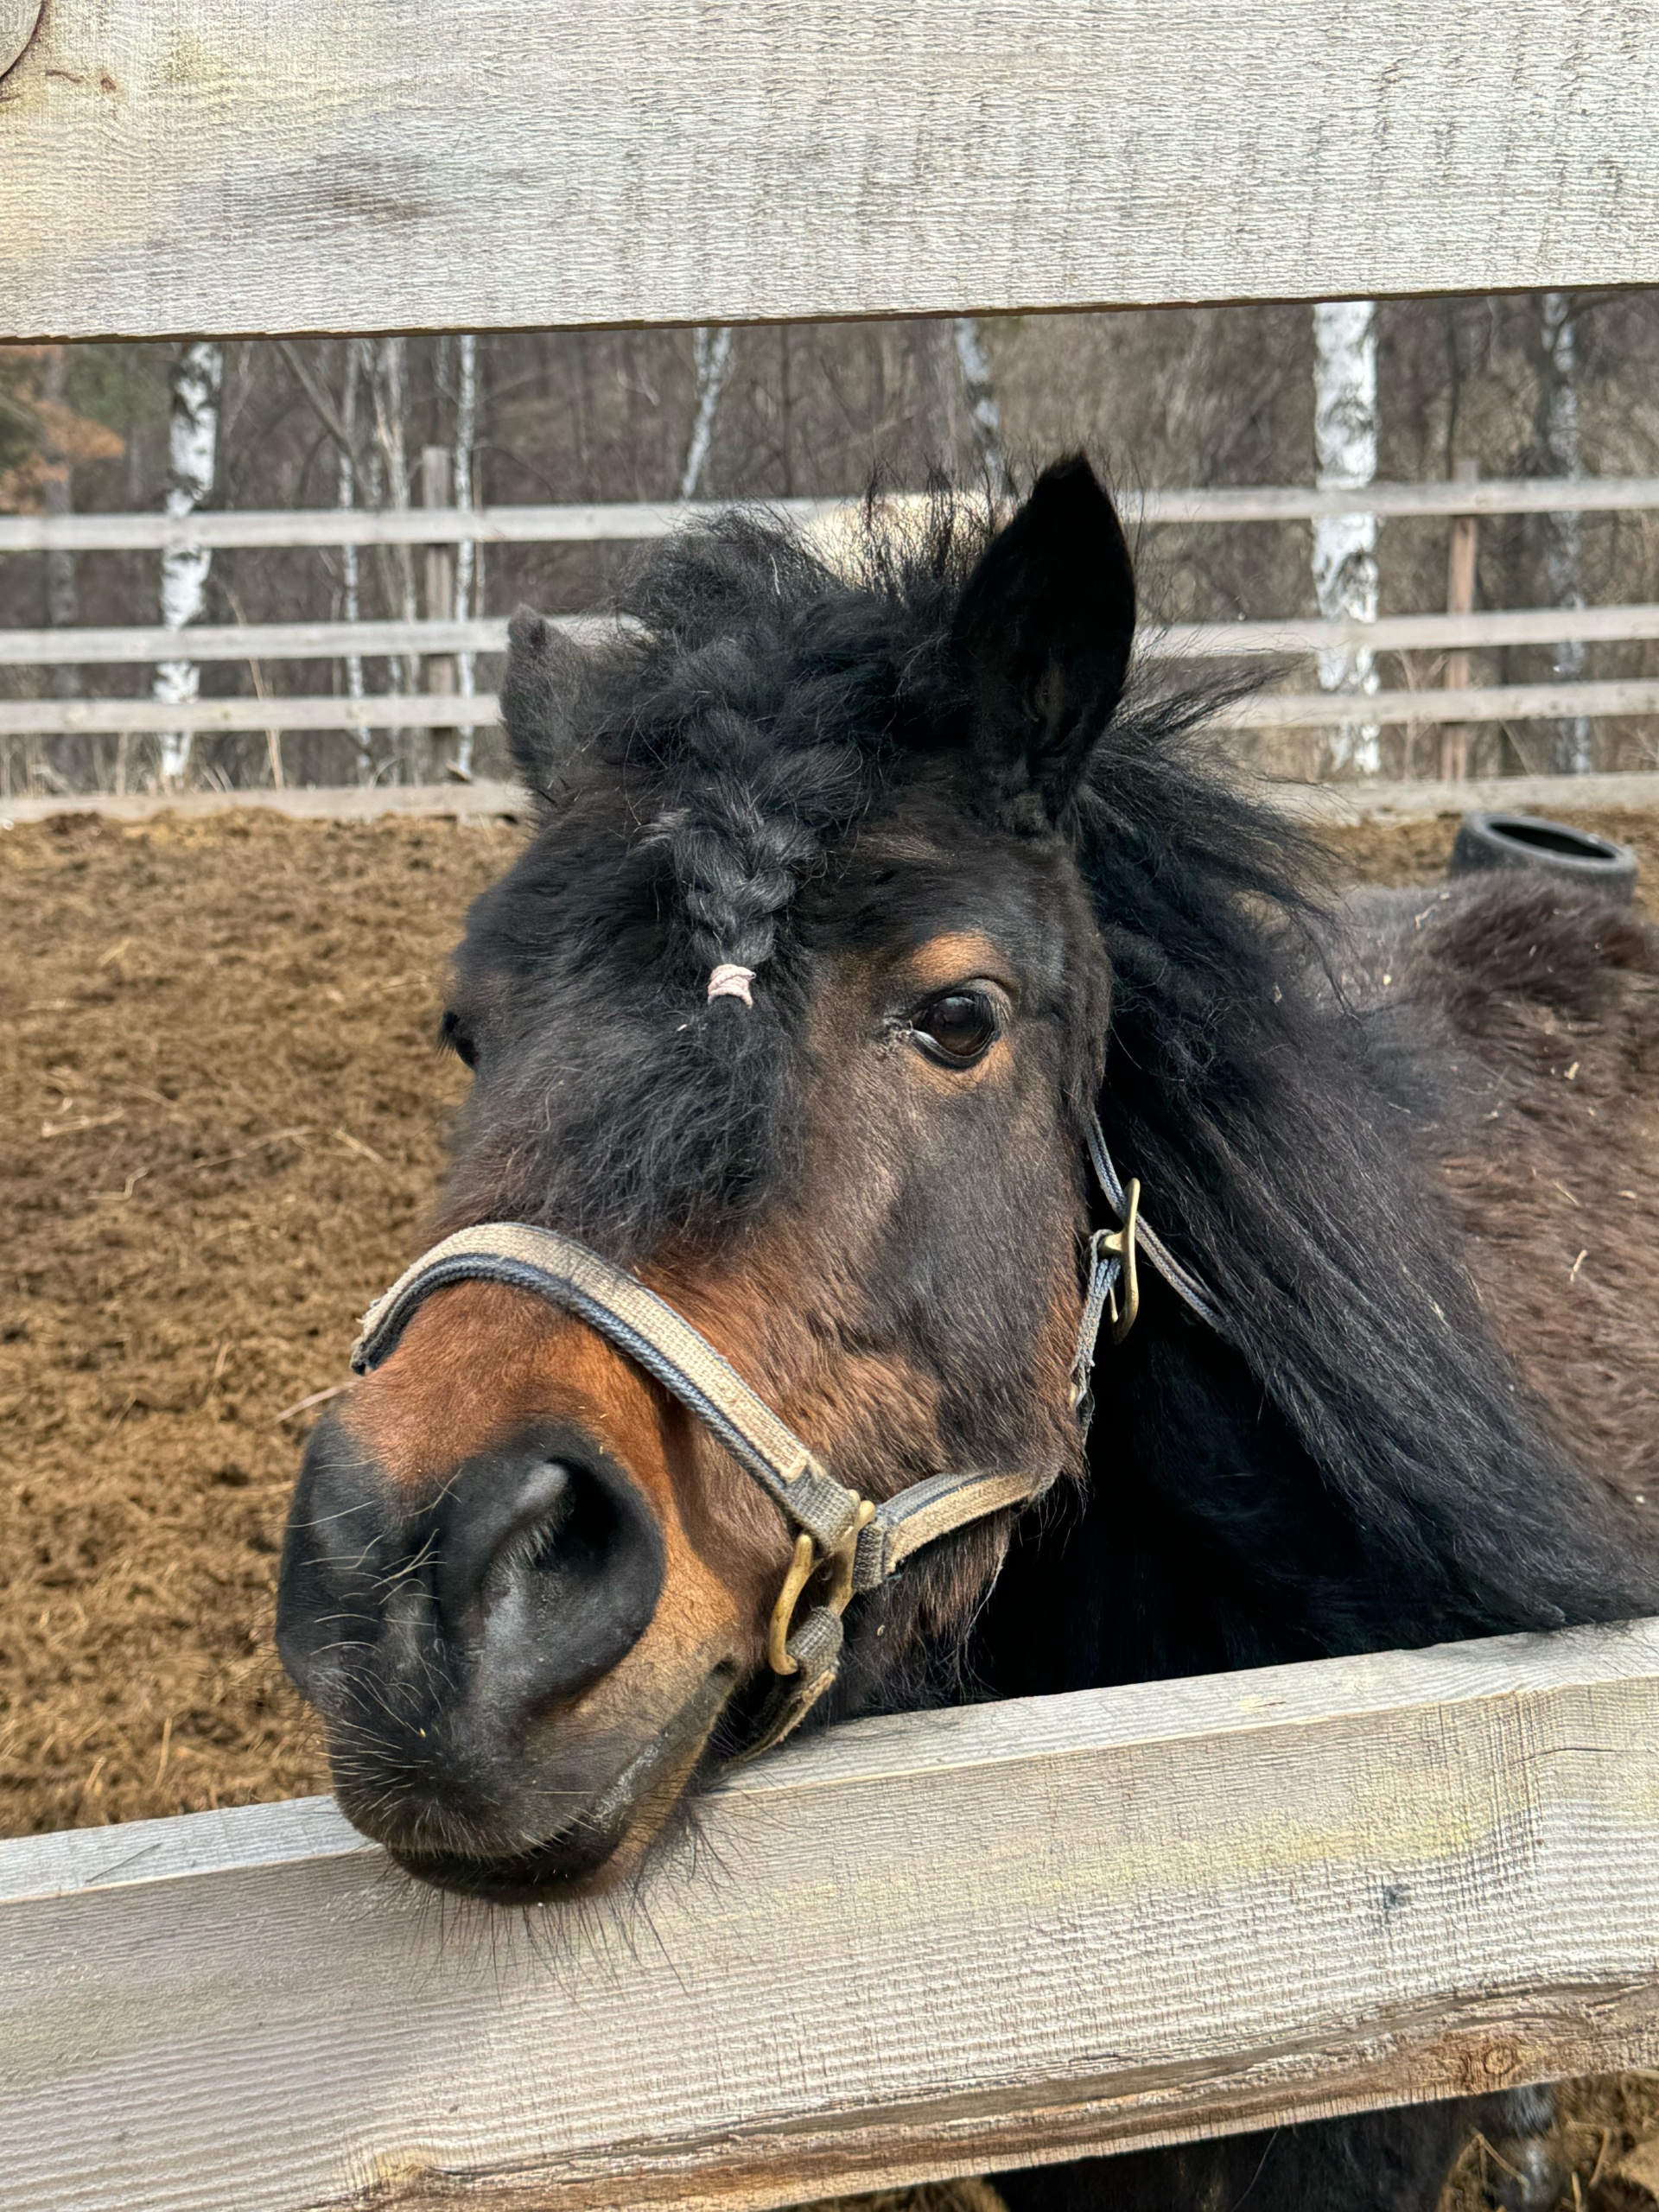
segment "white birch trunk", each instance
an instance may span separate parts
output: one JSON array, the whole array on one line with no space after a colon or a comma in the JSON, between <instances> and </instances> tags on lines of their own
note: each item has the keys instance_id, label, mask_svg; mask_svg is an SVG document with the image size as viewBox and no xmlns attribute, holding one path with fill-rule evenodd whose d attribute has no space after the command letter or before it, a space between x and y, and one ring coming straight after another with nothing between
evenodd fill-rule
<instances>
[{"instance_id":1,"label":"white birch trunk","mask_svg":"<svg viewBox=\"0 0 1659 2212\"><path fill-rule=\"evenodd\" d=\"M346 342L340 419L347 442L337 450L337 505L343 511L353 511L356 503L356 423L359 396L366 346L365 341L353 338ZM353 624L361 620L359 548L350 543L342 548L341 611L343 620ZM346 695L354 700L365 696L363 657L355 652L346 655L344 665ZM365 780L370 758L366 740L359 737L359 781Z\"/></svg>"},{"instance_id":2,"label":"white birch trunk","mask_svg":"<svg viewBox=\"0 0 1659 2212\"><path fill-rule=\"evenodd\" d=\"M1374 302L1319 302L1314 307L1315 371L1314 429L1319 486L1345 488L1368 485L1376 480L1378 436L1376 321ZM1378 611L1377 518L1374 513L1321 518L1314 523L1313 570L1319 613L1325 618L1376 621ZM1318 657L1320 687L1336 692L1369 694L1380 689L1374 653L1367 647L1323 650ZM1381 767L1379 725L1367 723L1333 728L1330 743L1332 766L1375 775Z\"/></svg>"},{"instance_id":3,"label":"white birch trunk","mask_svg":"<svg viewBox=\"0 0 1659 2212\"><path fill-rule=\"evenodd\" d=\"M999 404L980 321L974 317L959 317L954 321L954 338L962 374L963 396L980 470L995 495L1008 489L1008 474Z\"/></svg>"},{"instance_id":4,"label":"white birch trunk","mask_svg":"<svg viewBox=\"0 0 1659 2212\"><path fill-rule=\"evenodd\" d=\"M171 374L168 480L164 505L168 516L183 518L205 504L211 495L216 470L219 405L223 372L223 348L214 342L200 340L181 348ZM162 555L160 599L161 623L169 629L181 629L201 617L212 554L206 549L175 549ZM159 664L154 678L153 696L169 704L184 704L198 697L200 672L194 662L181 659ZM188 771L192 743L190 732L165 733L160 739L160 774L164 786L178 787Z\"/></svg>"},{"instance_id":5,"label":"white birch trunk","mask_svg":"<svg viewBox=\"0 0 1659 2212\"><path fill-rule=\"evenodd\" d=\"M48 623L54 627L73 627L79 621L79 599L74 554L65 550L51 550L45 554ZM41 436L42 507L47 515L65 516L73 511L73 462L48 429ZM67 409L67 347L59 345L45 347L41 378L41 397L55 409ZM54 668L51 681L55 695L61 697L75 696L79 690L79 672L72 664Z\"/></svg>"},{"instance_id":6,"label":"white birch trunk","mask_svg":"<svg viewBox=\"0 0 1659 2212\"><path fill-rule=\"evenodd\" d=\"M473 462L477 435L477 340L474 334L461 334L456 340L456 412L452 471L453 495L458 509L471 509L474 504ZM474 543L464 540L455 548L454 616L458 622L467 620L473 612L476 558ZM456 680L459 695L469 697L475 695L475 662L474 654L465 651L456 656ZM471 776L475 732L464 728L457 735L455 766L462 776Z\"/></svg>"},{"instance_id":7,"label":"white birch trunk","mask_svg":"<svg viewBox=\"0 0 1659 2212\"><path fill-rule=\"evenodd\" d=\"M1544 370L1541 428L1548 474L1571 479L1582 474L1582 462L1573 302L1571 293L1550 290L1541 296L1541 331ZM1558 607L1582 607L1585 604L1582 580L1582 516L1578 511L1567 511L1545 517L1545 576L1551 604ZM1554 724L1554 768L1564 773L1586 773L1593 765L1591 720L1574 717ZM1583 640L1558 643L1554 651L1552 671L1557 681L1582 679L1588 652Z\"/></svg>"},{"instance_id":8,"label":"white birch trunk","mask_svg":"<svg viewBox=\"0 0 1659 2212\"><path fill-rule=\"evenodd\" d=\"M729 365L734 333L728 326L698 327L694 333L694 360L696 390L696 409L679 488L679 498L689 500L696 495L708 461L721 394Z\"/></svg>"},{"instance_id":9,"label":"white birch trunk","mask_svg":"<svg viewBox=\"0 0 1659 2212\"><path fill-rule=\"evenodd\" d=\"M405 434L407 345L403 337L389 336L378 340L372 383L379 467L377 472L381 495L378 504L393 510L408 509L411 501ZM381 549L386 579L386 601L405 622L419 619L413 555L408 545ZM407 696L419 688L419 657L404 654L390 661L393 691ZM421 780L416 763L409 756L419 741L418 734L401 728L389 734L406 783Z\"/></svg>"}]
</instances>

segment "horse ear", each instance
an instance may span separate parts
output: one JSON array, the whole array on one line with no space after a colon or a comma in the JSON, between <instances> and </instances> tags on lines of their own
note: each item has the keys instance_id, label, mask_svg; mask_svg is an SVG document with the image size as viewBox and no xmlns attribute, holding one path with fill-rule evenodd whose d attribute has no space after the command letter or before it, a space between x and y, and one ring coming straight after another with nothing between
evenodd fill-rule
<instances>
[{"instance_id":1,"label":"horse ear","mask_svg":"<svg viewBox=\"0 0 1659 2212\"><path fill-rule=\"evenodd\" d=\"M969 702L969 747L997 798L1017 807L1034 794L1047 820L1057 818L1076 791L1091 747L1107 726L1123 691L1134 634L1136 603L1130 553L1113 503L1087 460L1079 454L1048 468L1014 517L995 537L963 588L953 624L952 646Z\"/></svg>"},{"instance_id":2,"label":"horse ear","mask_svg":"<svg viewBox=\"0 0 1659 2212\"><path fill-rule=\"evenodd\" d=\"M586 662L584 651L543 615L521 606L509 622L507 664L500 696L500 713L512 758L530 790L545 792L556 779L559 763L571 742Z\"/></svg>"}]
</instances>

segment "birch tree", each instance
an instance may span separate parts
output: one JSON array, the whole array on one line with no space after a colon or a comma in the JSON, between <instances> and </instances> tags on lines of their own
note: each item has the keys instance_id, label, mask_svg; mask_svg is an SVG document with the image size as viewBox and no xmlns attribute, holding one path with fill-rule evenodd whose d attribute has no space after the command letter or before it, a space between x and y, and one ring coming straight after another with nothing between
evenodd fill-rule
<instances>
[{"instance_id":1,"label":"birch tree","mask_svg":"<svg viewBox=\"0 0 1659 2212\"><path fill-rule=\"evenodd\" d=\"M1376 317L1374 302L1318 302L1313 308L1315 353L1314 432L1319 486L1347 489L1371 484L1376 479L1378 436ZM1364 512L1317 518L1313 531L1313 575L1321 617L1375 622L1378 613L1377 517ZM1325 691L1372 695L1380 688L1374 652L1368 645L1322 648L1318 657L1319 683ZM1374 723L1333 726L1330 751L1333 767L1375 775L1380 769L1380 727Z\"/></svg>"},{"instance_id":2,"label":"birch tree","mask_svg":"<svg viewBox=\"0 0 1659 2212\"><path fill-rule=\"evenodd\" d=\"M164 505L168 516L181 518L202 506L211 495L216 471L219 407L223 373L223 347L208 340L183 346L175 361L170 379L168 480ZM161 620L165 628L181 630L201 617L212 555L206 548L175 548L163 553L161 578ZM195 663L183 658L159 663L153 684L154 697L171 705L188 704L199 696L200 671ZM192 733L183 730L162 734L160 742L160 775L164 786L175 789L186 778L192 753Z\"/></svg>"},{"instance_id":3,"label":"birch tree","mask_svg":"<svg viewBox=\"0 0 1659 2212\"><path fill-rule=\"evenodd\" d=\"M69 416L66 390L67 349L63 344L51 344L42 349L37 412L41 424L41 505L47 515L67 515L73 509L73 455L61 428ZM48 623L54 627L73 627L79 621L79 601L74 555L65 549L53 549L45 555ZM52 671L53 689L59 697L74 696L79 690L79 672L73 665L57 665Z\"/></svg>"},{"instance_id":4,"label":"birch tree","mask_svg":"<svg viewBox=\"0 0 1659 2212\"><path fill-rule=\"evenodd\" d=\"M372 472L375 506L400 510L410 507L411 489L406 442L407 380L407 345L403 337L381 338L375 349L372 389L375 430L375 465ZM384 566L385 601L398 620L411 623L418 619L413 550L408 544L378 548ZM391 659L392 690L407 696L419 688L419 656L404 654ZM420 781L419 766L412 757L417 734L405 728L391 732L391 743L399 756L405 781Z\"/></svg>"},{"instance_id":5,"label":"birch tree","mask_svg":"<svg viewBox=\"0 0 1659 2212\"><path fill-rule=\"evenodd\" d=\"M336 505L348 512L355 507L357 491L357 420L359 393L367 350L367 341L354 338L346 341L341 396L340 435L336 440ZM359 546L350 543L342 548L341 580L341 617L350 624L361 620L360 556ZM344 670L347 697L360 700L365 693L362 654L353 652L345 657ZM357 734L359 781L365 781L372 762L365 734Z\"/></svg>"},{"instance_id":6,"label":"birch tree","mask_svg":"<svg viewBox=\"0 0 1659 2212\"><path fill-rule=\"evenodd\" d=\"M679 498L689 500L696 497L702 480L709 454L720 398L730 362L734 334L730 327L699 327L694 333L694 368L696 394L696 412L679 487Z\"/></svg>"},{"instance_id":7,"label":"birch tree","mask_svg":"<svg viewBox=\"0 0 1659 2212\"><path fill-rule=\"evenodd\" d=\"M1009 478L998 400L980 321L976 317L957 317L953 327L956 348L962 375L963 397L979 468L995 496L1008 490Z\"/></svg>"},{"instance_id":8,"label":"birch tree","mask_svg":"<svg viewBox=\"0 0 1659 2212\"><path fill-rule=\"evenodd\" d=\"M1582 474L1575 306L1572 293L1549 290L1541 295L1540 321L1541 369L1538 431L1547 474L1572 479ZM1550 604L1560 608L1580 608L1585 605L1582 575L1583 537L1581 512L1567 511L1543 517L1546 582ZM1554 768L1564 773L1585 773L1593 766L1591 721L1582 716L1563 720L1554 726ZM1581 680L1588 652L1583 640L1564 640L1554 645L1551 671L1557 682Z\"/></svg>"},{"instance_id":9,"label":"birch tree","mask_svg":"<svg viewBox=\"0 0 1659 2212\"><path fill-rule=\"evenodd\" d=\"M456 341L456 400L452 477L455 505L462 511L474 506L474 454L477 440L478 394L477 340L474 334L462 334ZM478 549L473 540L461 540L455 550L454 617L459 622L469 620L474 611ZM473 652L464 651L456 656L457 693L463 697L475 696L475 660ZM472 728L462 728L457 734L455 766L463 778L471 776L474 737Z\"/></svg>"}]
</instances>

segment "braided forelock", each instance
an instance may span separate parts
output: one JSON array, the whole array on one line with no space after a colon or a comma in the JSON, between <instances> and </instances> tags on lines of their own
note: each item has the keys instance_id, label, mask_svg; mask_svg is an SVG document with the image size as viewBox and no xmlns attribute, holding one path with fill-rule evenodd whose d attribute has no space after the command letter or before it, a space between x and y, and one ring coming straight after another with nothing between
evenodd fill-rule
<instances>
[{"instance_id":1,"label":"braided forelock","mask_svg":"<svg viewBox=\"0 0 1659 2212\"><path fill-rule=\"evenodd\" d=\"M728 962L757 972L776 950L780 918L830 836L848 824L864 798L867 766L857 744L810 732L792 734L782 714L765 711L774 702L756 697L755 667L726 642L705 656L698 708L680 719L664 777L664 804L649 834L668 849L698 962L708 969ZM724 696L710 701L711 677L720 681Z\"/></svg>"},{"instance_id":2,"label":"braided forelock","mask_svg":"<svg viewBox=\"0 0 1659 2212\"><path fill-rule=\"evenodd\" d=\"M910 518L872 499L829 562L783 524L735 513L671 541L636 573L617 604L632 626L614 667L626 701L612 728L619 760L632 772L647 765L652 782L645 839L668 855L695 957L706 974L726 963L758 972L777 952L782 922L799 886L876 795L893 756L894 724L918 711L931 713L957 593L989 528L989 506L935 486L925 514Z\"/></svg>"}]
</instances>

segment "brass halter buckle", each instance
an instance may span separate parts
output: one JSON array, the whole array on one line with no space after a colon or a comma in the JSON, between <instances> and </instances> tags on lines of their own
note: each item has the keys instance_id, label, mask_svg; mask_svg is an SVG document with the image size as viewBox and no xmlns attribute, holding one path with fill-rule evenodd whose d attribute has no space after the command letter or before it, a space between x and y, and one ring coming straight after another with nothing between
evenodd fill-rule
<instances>
[{"instance_id":1,"label":"brass halter buckle","mask_svg":"<svg viewBox=\"0 0 1659 2212\"><path fill-rule=\"evenodd\" d=\"M1137 1255L1138 1211L1141 1187L1138 1179L1131 1178L1126 1187L1125 1219L1120 1230L1106 1233L1096 1240L1100 1249L1120 1258L1122 1271L1119 1283L1108 1294L1108 1312L1113 1343L1122 1343L1134 1325L1139 1309ZM1122 1293L1121 1307L1117 1291L1120 1287Z\"/></svg>"},{"instance_id":2,"label":"brass halter buckle","mask_svg":"<svg viewBox=\"0 0 1659 2212\"><path fill-rule=\"evenodd\" d=\"M1089 1241L1090 1267L1083 1313L1071 1371L1071 1407L1084 1429L1087 1431L1093 1412L1092 1377L1098 1336L1103 1319L1109 1321L1111 1342L1120 1344L1134 1325L1139 1309L1137 1240L1141 1184L1130 1178L1124 1192L1122 1224L1119 1229L1096 1230Z\"/></svg>"},{"instance_id":3,"label":"brass halter buckle","mask_svg":"<svg viewBox=\"0 0 1659 2212\"><path fill-rule=\"evenodd\" d=\"M839 1619L853 1595L855 1561L859 1535L875 1516L874 1503L860 1498L849 1531L835 1550L819 1556L813 1536L804 1531L797 1537L791 1562L772 1612L767 1641L767 1662L774 1673L786 1676L798 1673L799 1663L788 1649L796 1607L806 1586L821 1566L833 1563L836 1573L823 1605Z\"/></svg>"}]
</instances>

